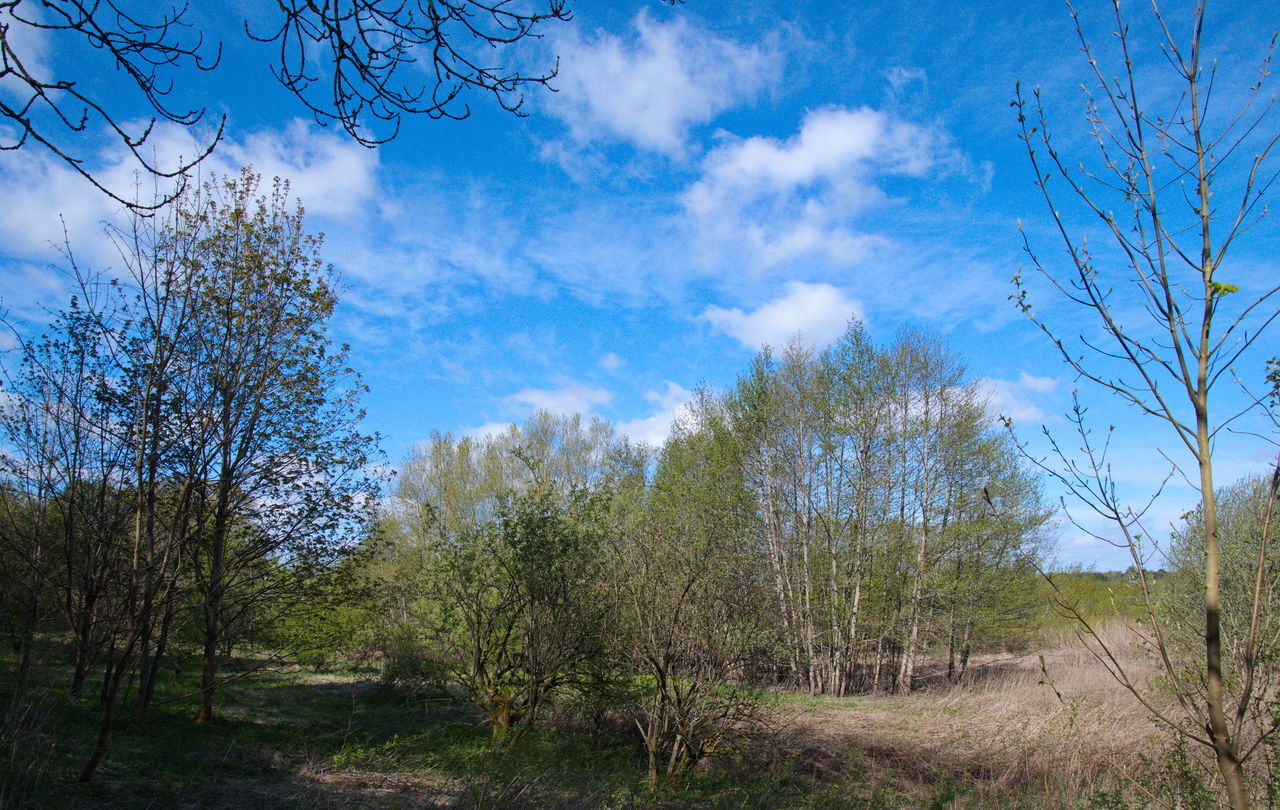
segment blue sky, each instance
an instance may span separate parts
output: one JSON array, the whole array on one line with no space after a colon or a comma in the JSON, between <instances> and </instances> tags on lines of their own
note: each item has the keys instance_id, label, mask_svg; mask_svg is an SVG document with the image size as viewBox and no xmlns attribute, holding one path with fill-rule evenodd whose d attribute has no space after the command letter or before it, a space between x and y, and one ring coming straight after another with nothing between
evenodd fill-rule
<instances>
[{"instance_id":1,"label":"blue sky","mask_svg":"<svg viewBox=\"0 0 1280 810\"><path fill-rule=\"evenodd\" d=\"M969 5L952 3L687 2L581 2L572 20L506 54L507 61L535 70L559 56L558 92L529 91L525 118L514 118L477 97L467 121L408 120L396 141L371 151L316 125L266 72L267 51L241 43L223 8L196 4L204 25L230 43L214 74L176 74L179 90L228 120L227 137L203 170L229 172L244 164L291 179L347 288L334 326L369 385L369 426L382 433L393 464L434 429L481 432L524 418L536 407L606 416L635 438L660 442L680 402L698 385L728 386L762 344L782 344L796 332L823 346L856 314L883 341L907 323L935 329L962 353L1000 411L1032 442L1042 422L1058 432L1075 383L1046 340L1007 300L1021 256L1018 220L1046 258L1061 260L1009 108L1015 80L1044 87L1064 151L1089 147L1079 87L1086 70L1065 7L1055 1ZM51 243L61 242L60 215L83 261L109 267L112 258L93 234L117 207L47 157L31 149L0 155L5 216L0 218L0 301L19 319L60 304L64 294ZM1220 59L1224 109L1251 78L1280 15L1266 4L1232 3L1210 11L1210 50ZM1101 393L1081 387L1099 427L1117 425L1117 480L1136 497L1164 476L1160 449L1175 451L1172 435ZM1264 220L1233 253L1232 281L1275 278L1276 228ZM1218 446L1221 481L1264 468L1273 448L1257 438L1228 434ZM1167 100L1170 84L1141 5L1134 3L1135 58L1156 102ZM1116 550L1065 526L1060 533L1059 560L1116 568L1128 563ZM89 85L111 91L115 77L95 71L94 55L62 51L48 40L33 45L47 70L79 69ZM193 133L162 126L153 139L162 160L195 152ZM102 176L126 189L131 170L103 139L93 153ZM1154 526L1167 525L1194 497L1176 480L1151 514ZM1090 0L1079 8L1094 41L1109 42L1110 6ZM1036 308L1069 330L1080 315L1041 294ZM1240 376L1258 384L1266 346L1240 364ZM251 18L261 10L243 0L232 5Z\"/></svg>"}]
</instances>

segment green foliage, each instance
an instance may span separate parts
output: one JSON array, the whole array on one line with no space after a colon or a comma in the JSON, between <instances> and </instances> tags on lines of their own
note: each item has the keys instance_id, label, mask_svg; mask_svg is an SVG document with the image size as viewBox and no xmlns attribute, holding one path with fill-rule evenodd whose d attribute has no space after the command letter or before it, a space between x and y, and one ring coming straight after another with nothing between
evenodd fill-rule
<instances>
[{"instance_id":1,"label":"green foliage","mask_svg":"<svg viewBox=\"0 0 1280 810\"><path fill-rule=\"evenodd\" d=\"M402 624L385 628L379 635L377 643L381 659L381 677L383 682L411 695L422 696L434 693L444 693L449 682L449 670L447 662L442 659L435 644L419 629Z\"/></svg>"},{"instance_id":2,"label":"green foliage","mask_svg":"<svg viewBox=\"0 0 1280 810\"><path fill-rule=\"evenodd\" d=\"M1240 693L1244 673L1259 559L1263 560L1264 597L1259 613L1261 645L1257 651L1262 683L1280 676L1280 645L1280 613L1267 583L1274 583L1280 575L1280 556L1273 551L1280 515L1273 515L1268 526L1268 513L1274 478L1254 475L1246 477L1217 490L1216 511L1220 549L1221 613L1225 667L1224 676L1230 691ZM1173 653L1188 670L1197 670L1197 660L1202 653L1203 589L1205 558L1203 547L1203 518L1200 508L1188 513L1172 533L1169 559L1173 567L1158 607L1171 627ZM1261 707L1259 694L1249 711L1257 712Z\"/></svg>"},{"instance_id":3,"label":"green foliage","mask_svg":"<svg viewBox=\"0 0 1280 810\"><path fill-rule=\"evenodd\" d=\"M398 488L401 508L384 518L381 538L366 571L378 594L384 676L398 684L429 681L461 693L487 713L494 743L509 746L531 731L543 711L569 689L578 689L604 672L608 601L603 596L603 528L615 507L605 481L628 477L626 451L600 421L587 425L538 413L522 428L488 441L438 435L411 460Z\"/></svg>"},{"instance_id":4,"label":"green foliage","mask_svg":"<svg viewBox=\"0 0 1280 810\"><path fill-rule=\"evenodd\" d=\"M371 610L366 585L359 570L363 562L358 556L353 556L321 574L314 582L308 583L305 602L283 612L260 636L267 647L283 651L293 660L314 670L330 669L341 662L363 659L376 643L374 625L376 614Z\"/></svg>"},{"instance_id":5,"label":"green foliage","mask_svg":"<svg viewBox=\"0 0 1280 810\"><path fill-rule=\"evenodd\" d=\"M1129 622L1146 619L1147 611L1140 584L1131 571L1096 572L1077 566L1048 574L1051 584L1047 586L1045 596L1048 607L1042 630L1047 634L1073 632L1079 628L1078 619L1083 619L1093 627L1100 627L1113 620ZM1148 577L1158 590L1168 581L1165 571L1146 572Z\"/></svg>"}]
</instances>

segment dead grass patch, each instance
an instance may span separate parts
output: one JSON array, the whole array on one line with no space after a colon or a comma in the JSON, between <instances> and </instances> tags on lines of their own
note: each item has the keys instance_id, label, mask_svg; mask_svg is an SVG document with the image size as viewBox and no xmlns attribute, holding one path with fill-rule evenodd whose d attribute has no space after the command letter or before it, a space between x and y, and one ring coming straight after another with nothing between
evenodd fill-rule
<instances>
[{"instance_id":1,"label":"dead grass patch","mask_svg":"<svg viewBox=\"0 0 1280 810\"><path fill-rule=\"evenodd\" d=\"M841 699L817 699L788 722L788 735L801 744L802 760L827 775L859 762L868 773L881 773L907 795L935 795L938 785L963 784L973 806L985 806L1017 796L1025 807L1078 807L1082 796L1100 785L1117 782L1142 768L1142 755L1158 751L1159 733L1142 708L1080 641L1071 639L1040 654L991 656L978 663L961 684L903 696L869 696ZM1119 626L1104 630L1106 643L1118 652L1131 678L1150 687L1157 669L1134 635Z\"/></svg>"}]
</instances>

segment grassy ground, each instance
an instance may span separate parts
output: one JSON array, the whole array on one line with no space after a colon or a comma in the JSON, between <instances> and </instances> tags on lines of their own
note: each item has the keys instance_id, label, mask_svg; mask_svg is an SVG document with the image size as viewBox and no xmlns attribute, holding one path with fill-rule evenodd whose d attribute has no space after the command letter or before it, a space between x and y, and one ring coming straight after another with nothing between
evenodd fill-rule
<instances>
[{"instance_id":1,"label":"grassy ground","mask_svg":"<svg viewBox=\"0 0 1280 810\"><path fill-rule=\"evenodd\" d=\"M411 699L384 690L365 673L317 674L293 667L230 683L219 694L220 709L214 724L195 725L192 700L181 695L192 683L173 684L141 722L122 722L96 780L87 786L73 781L91 749L97 716L96 698L71 699L52 670L40 672L49 678L16 703L0 676L0 706L8 707L10 719L0 737L0 806L80 807L101 806L174 808L187 807L718 807L845 806L812 802L816 780L800 773L750 773L731 760L650 795L644 788L638 748L626 739L607 735L545 732L526 737L512 753L491 751L486 726L473 706L448 700Z\"/></svg>"},{"instance_id":2,"label":"grassy ground","mask_svg":"<svg viewBox=\"0 0 1280 810\"><path fill-rule=\"evenodd\" d=\"M474 708L453 701L409 699L381 689L366 672L316 674L295 667L229 683L220 694L221 713L212 725L195 725L189 676L171 684L144 721L120 726L98 779L88 786L73 782L92 742L97 711L94 699L71 700L56 670L40 670L45 683L15 705L0 676L0 706L9 706L10 718L0 736L0 806L81 807L612 807L783 807L810 808L1079 807L1096 787L1121 783L1120 774L1137 765L1151 727L1076 650L1048 656L1049 687L1035 657L989 661L969 687L898 697L817 698L779 694L772 710L778 719L777 732L652 795L643 790L640 750L622 735L548 731L528 737L511 753L491 751L486 730Z\"/></svg>"}]
</instances>

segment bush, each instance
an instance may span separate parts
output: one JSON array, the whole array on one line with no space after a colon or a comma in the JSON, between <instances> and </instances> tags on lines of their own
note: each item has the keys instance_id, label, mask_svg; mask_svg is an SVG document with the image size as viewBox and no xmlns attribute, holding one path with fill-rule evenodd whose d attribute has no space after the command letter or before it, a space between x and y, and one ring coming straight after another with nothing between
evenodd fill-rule
<instances>
[{"instance_id":1,"label":"bush","mask_svg":"<svg viewBox=\"0 0 1280 810\"><path fill-rule=\"evenodd\" d=\"M387 628L380 636L377 645L382 664L381 680L386 685L415 696L433 695L446 691L448 669L422 634L409 626L400 625Z\"/></svg>"}]
</instances>

